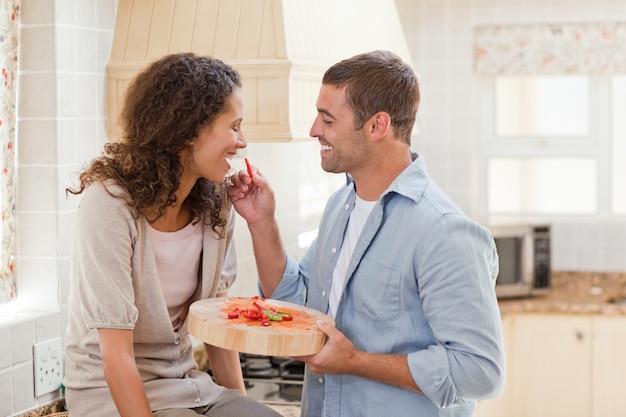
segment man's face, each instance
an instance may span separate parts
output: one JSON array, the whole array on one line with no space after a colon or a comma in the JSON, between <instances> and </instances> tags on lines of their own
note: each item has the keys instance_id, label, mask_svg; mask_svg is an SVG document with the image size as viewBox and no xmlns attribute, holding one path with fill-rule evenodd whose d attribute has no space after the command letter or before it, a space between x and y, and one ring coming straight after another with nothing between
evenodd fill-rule
<instances>
[{"instance_id":1,"label":"man's face","mask_svg":"<svg viewBox=\"0 0 626 417\"><path fill-rule=\"evenodd\" d=\"M322 169L328 172L336 173L351 172L359 168L360 163L367 154L368 150L368 141L362 129L354 129L354 113L347 103L345 97L345 88L339 88L329 85L322 85L316 105L318 113L310 130L310 136L317 138L321 146L320 152Z\"/></svg>"}]
</instances>

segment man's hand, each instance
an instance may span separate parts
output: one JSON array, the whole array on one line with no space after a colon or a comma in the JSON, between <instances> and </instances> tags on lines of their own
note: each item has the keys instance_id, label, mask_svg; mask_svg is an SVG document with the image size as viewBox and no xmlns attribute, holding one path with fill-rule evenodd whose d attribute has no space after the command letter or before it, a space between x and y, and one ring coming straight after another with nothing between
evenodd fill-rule
<instances>
[{"instance_id":1,"label":"man's hand","mask_svg":"<svg viewBox=\"0 0 626 417\"><path fill-rule=\"evenodd\" d=\"M386 354L378 354L357 350L350 340L335 327L333 323L319 321L317 325L328 337L327 343L316 355L302 356L293 358L306 363L310 371L317 375L330 374L350 374L396 386L415 392L422 392L416 384L409 370L406 355Z\"/></svg>"},{"instance_id":2,"label":"man's hand","mask_svg":"<svg viewBox=\"0 0 626 417\"><path fill-rule=\"evenodd\" d=\"M316 326L328 336L328 340L321 350L317 354L293 358L306 363L312 372L319 375L324 374L341 374L350 373L351 365L356 359L359 352L355 348L351 341L346 338L345 335L336 328L333 323L326 321L319 321Z\"/></svg>"},{"instance_id":3,"label":"man's hand","mask_svg":"<svg viewBox=\"0 0 626 417\"><path fill-rule=\"evenodd\" d=\"M230 178L232 183L227 190L230 198L236 210L249 224L253 224L265 219L273 219L276 204L273 191L266 179L256 167L251 167L254 177L250 177L247 170L242 170Z\"/></svg>"},{"instance_id":4,"label":"man's hand","mask_svg":"<svg viewBox=\"0 0 626 417\"><path fill-rule=\"evenodd\" d=\"M259 281L264 296L270 297L279 283L285 270L287 259L274 214L276 205L274 193L266 179L256 167L252 166L253 178L248 174L247 170L243 170L231 178L232 183L227 190L234 207L238 214L246 220L251 234Z\"/></svg>"}]
</instances>

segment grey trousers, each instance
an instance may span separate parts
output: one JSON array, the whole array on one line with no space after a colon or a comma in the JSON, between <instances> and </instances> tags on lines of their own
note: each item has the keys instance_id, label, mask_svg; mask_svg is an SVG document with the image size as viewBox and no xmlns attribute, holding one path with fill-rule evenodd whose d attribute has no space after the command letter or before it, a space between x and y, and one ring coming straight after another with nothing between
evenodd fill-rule
<instances>
[{"instance_id":1,"label":"grey trousers","mask_svg":"<svg viewBox=\"0 0 626 417\"><path fill-rule=\"evenodd\" d=\"M242 417L246 416L263 417L282 417L281 415L266 405L245 396L238 390L225 389L221 395L214 401L205 406L189 409L166 409L153 412L154 417L191 417L201 415L216 417Z\"/></svg>"}]
</instances>

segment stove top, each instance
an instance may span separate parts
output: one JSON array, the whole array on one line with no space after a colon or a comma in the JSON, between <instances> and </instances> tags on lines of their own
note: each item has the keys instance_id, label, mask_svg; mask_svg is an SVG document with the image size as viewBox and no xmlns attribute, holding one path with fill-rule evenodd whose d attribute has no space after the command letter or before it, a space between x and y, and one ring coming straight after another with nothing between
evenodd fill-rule
<instances>
[{"instance_id":1,"label":"stove top","mask_svg":"<svg viewBox=\"0 0 626 417\"><path fill-rule=\"evenodd\" d=\"M249 396L262 402L281 403L287 403L296 405L300 404L302 391L302 387L304 376L304 363L287 357L255 355L240 353L240 360L245 384Z\"/></svg>"}]
</instances>

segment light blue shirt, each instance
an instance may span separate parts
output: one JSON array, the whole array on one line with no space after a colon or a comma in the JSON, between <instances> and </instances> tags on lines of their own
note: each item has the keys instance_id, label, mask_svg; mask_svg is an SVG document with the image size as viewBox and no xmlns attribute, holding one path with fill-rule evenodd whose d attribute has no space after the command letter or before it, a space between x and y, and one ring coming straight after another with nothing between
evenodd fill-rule
<instances>
[{"instance_id":1,"label":"light blue shirt","mask_svg":"<svg viewBox=\"0 0 626 417\"><path fill-rule=\"evenodd\" d=\"M376 353L407 354L410 372L423 394L351 375L316 375L306 370L302 410L303 417L406 416L448 416L463 417L473 415L477 399L491 398L501 394L504 382L504 355L500 315L494 288L498 270L498 258L492 236L487 229L467 218L427 174L423 158L413 153L414 162L397 177L383 194L372 211L358 241L347 271L347 281L336 313L336 326L360 350ZM327 312L332 275L342 243L343 234L355 200L354 184L349 175L347 183L330 198L320 223L319 235L299 264L290 257L283 277L272 297L301 304Z\"/></svg>"}]
</instances>

